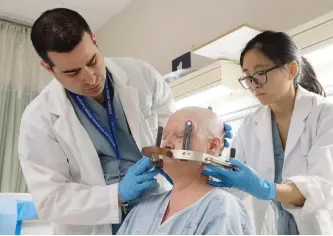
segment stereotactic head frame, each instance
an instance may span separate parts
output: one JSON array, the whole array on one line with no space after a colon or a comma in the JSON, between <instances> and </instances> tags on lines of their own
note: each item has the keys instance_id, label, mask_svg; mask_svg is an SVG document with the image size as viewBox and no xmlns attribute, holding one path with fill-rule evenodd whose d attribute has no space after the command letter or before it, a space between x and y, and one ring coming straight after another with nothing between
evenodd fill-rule
<instances>
[{"instance_id":1,"label":"stereotactic head frame","mask_svg":"<svg viewBox=\"0 0 333 236\"><path fill-rule=\"evenodd\" d=\"M177 159L185 161L198 161L207 164L211 164L221 166L227 169L234 170L238 170L238 168L232 165L230 162L222 160L219 158L212 156L208 154L194 151L191 151L191 139L193 126L192 125L192 121L187 121L185 125L183 142L182 146L182 150L174 150L166 148L160 148L162 138L163 128L159 127L155 146L147 147L142 148L142 155L151 158L156 167L163 168L163 157L167 156L168 157ZM236 149L231 148L230 153L230 157L234 158L236 153Z\"/></svg>"}]
</instances>

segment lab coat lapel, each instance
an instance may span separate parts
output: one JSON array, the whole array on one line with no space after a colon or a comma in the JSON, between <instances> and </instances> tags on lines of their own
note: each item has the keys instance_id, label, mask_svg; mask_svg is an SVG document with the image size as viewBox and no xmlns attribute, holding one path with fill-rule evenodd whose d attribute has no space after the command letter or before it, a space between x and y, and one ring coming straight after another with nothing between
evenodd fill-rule
<instances>
[{"instance_id":1,"label":"lab coat lapel","mask_svg":"<svg viewBox=\"0 0 333 236\"><path fill-rule=\"evenodd\" d=\"M274 180L274 156L272 136L271 112L270 108L267 106L262 108L262 110L256 115L255 120L255 133L260 143L259 147L252 147L256 149L258 161L257 160L258 169L263 178L273 182Z\"/></svg>"},{"instance_id":2,"label":"lab coat lapel","mask_svg":"<svg viewBox=\"0 0 333 236\"><path fill-rule=\"evenodd\" d=\"M139 99L138 90L134 87L127 85L128 79L127 75L124 70L123 70L118 66L111 60L105 59L106 65L110 72L111 72L114 83L115 89L117 89L118 94L130 129L136 143L139 148L141 148L140 131L139 127L140 123L140 117L139 119L141 113L139 105Z\"/></svg>"},{"instance_id":3,"label":"lab coat lapel","mask_svg":"<svg viewBox=\"0 0 333 236\"><path fill-rule=\"evenodd\" d=\"M305 121L312 109L311 96L304 96L308 92L300 86L298 88L294 109L289 128L288 135L285 152L285 158L286 160L288 156L297 143L303 132L305 127Z\"/></svg>"},{"instance_id":4,"label":"lab coat lapel","mask_svg":"<svg viewBox=\"0 0 333 236\"><path fill-rule=\"evenodd\" d=\"M65 142L71 153L75 158L79 165L82 178L89 181L89 184L94 185L105 185L105 182L101 165L98 155L92 142L88 134L78 119L75 112L73 107L63 87L59 84L53 87L54 92L51 93L53 97L50 103L50 112L60 117L57 120L54 125L54 129L57 135ZM59 145L62 145L61 141ZM66 149L63 150L66 152Z\"/></svg>"},{"instance_id":5,"label":"lab coat lapel","mask_svg":"<svg viewBox=\"0 0 333 236\"><path fill-rule=\"evenodd\" d=\"M135 88L128 86L124 86L126 87L119 87L118 90L119 97L128 123L132 134L136 143L138 147L141 147L140 133L139 128L139 116L140 118L139 99L138 92Z\"/></svg>"}]
</instances>

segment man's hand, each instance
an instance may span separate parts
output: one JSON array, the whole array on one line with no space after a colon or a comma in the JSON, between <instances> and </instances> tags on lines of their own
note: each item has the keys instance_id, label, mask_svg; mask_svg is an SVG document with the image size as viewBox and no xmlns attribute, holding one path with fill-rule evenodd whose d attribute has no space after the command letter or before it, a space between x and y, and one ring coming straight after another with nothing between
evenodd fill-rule
<instances>
[{"instance_id":1,"label":"man's hand","mask_svg":"<svg viewBox=\"0 0 333 236\"><path fill-rule=\"evenodd\" d=\"M149 158L145 157L139 160L136 164L129 168L125 176L120 182L118 186L118 190L120 198L119 201L122 202L127 202L136 199L144 191L150 188L157 186L157 180L153 178L159 173L157 170L151 170L154 166Z\"/></svg>"}]
</instances>

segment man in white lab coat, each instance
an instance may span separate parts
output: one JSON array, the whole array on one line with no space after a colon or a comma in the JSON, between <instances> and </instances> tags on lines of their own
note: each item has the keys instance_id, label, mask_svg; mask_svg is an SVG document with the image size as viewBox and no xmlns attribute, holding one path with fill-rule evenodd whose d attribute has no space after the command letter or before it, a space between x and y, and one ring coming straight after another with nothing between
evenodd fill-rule
<instances>
[{"instance_id":1,"label":"man in white lab coat","mask_svg":"<svg viewBox=\"0 0 333 236\"><path fill-rule=\"evenodd\" d=\"M126 210L122 206L131 202L158 185L156 175L160 185L166 181L159 173L165 174L160 170L154 169L149 159L141 156L140 149L155 143L158 126L163 126L173 111L173 103L172 92L157 71L145 62L129 58L115 59L105 59L98 48L95 36L84 19L77 13L68 9L54 9L45 12L37 19L32 28L31 38L34 46L41 59L41 65L56 77L27 108L22 117L19 139L19 156L28 187L41 219L54 223L54 234L115 234Z\"/></svg>"}]
</instances>

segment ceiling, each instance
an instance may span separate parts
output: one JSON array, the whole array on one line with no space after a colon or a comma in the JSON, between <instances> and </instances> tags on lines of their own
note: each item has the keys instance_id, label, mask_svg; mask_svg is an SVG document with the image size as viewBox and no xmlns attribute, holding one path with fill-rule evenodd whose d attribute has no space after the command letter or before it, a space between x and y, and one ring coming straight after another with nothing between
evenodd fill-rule
<instances>
[{"instance_id":1,"label":"ceiling","mask_svg":"<svg viewBox=\"0 0 333 236\"><path fill-rule=\"evenodd\" d=\"M150 0L134 0L130 5L108 23L97 35L100 48L104 55L113 57L130 56L148 61L154 65L161 74L168 74L171 70L171 61L176 58L193 49L205 44L218 37L243 24L247 24L263 30L288 31L318 17L333 11L333 0L281 0L275 1L269 0ZM201 68L212 63L213 61L193 54L192 63L193 68Z\"/></svg>"},{"instance_id":2,"label":"ceiling","mask_svg":"<svg viewBox=\"0 0 333 236\"><path fill-rule=\"evenodd\" d=\"M54 8L61 7L69 8L75 10L81 14L87 21L93 31L97 31L116 14L125 8L132 0L94 0L96 1L88 0L0 0L0 18L10 20L29 25L32 25L33 23L43 11Z\"/></svg>"}]
</instances>

